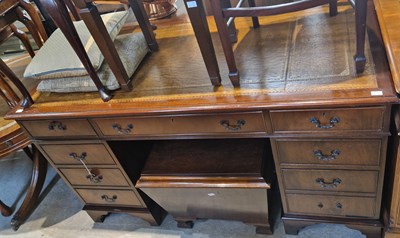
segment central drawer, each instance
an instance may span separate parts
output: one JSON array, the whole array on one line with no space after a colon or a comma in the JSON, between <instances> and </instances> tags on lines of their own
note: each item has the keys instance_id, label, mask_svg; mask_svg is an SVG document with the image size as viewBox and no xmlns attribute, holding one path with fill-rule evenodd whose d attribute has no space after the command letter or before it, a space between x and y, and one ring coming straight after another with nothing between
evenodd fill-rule
<instances>
[{"instance_id":1,"label":"central drawer","mask_svg":"<svg viewBox=\"0 0 400 238\"><path fill-rule=\"evenodd\" d=\"M95 119L93 120L103 135L108 136L137 135L157 135L180 134L191 134L214 133L232 133L255 132L266 132L262 112L253 112L251 113L241 113L210 115L198 115L176 116L144 117L107 118Z\"/></svg>"},{"instance_id":2,"label":"central drawer","mask_svg":"<svg viewBox=\"0 0 400 238\"><path fill-rule=\"evenodd\" d=\"M289 169L282 169L282 174L284 185L286 190L298 190L321 191L335 191L350 192L371 193L376 194L376 192L378 181L378 171L357 171L335 170L311 170Z\"/></svg>"},{"instance_id":3,"label":"central drawer","mask_svg":"<svg viewBox=\"0 0 400 238\"><path fill-rule=\"evenodd\" d=\"M71 185L76 186L118 186L125 187L130 186L128 182L123 175L119 169L114 169L96 168L90 169L91 173L96 177L94 179L90 179L87 169L77 169L63 168L59 170L66 178Z\"/></svg>"}]
</instances>

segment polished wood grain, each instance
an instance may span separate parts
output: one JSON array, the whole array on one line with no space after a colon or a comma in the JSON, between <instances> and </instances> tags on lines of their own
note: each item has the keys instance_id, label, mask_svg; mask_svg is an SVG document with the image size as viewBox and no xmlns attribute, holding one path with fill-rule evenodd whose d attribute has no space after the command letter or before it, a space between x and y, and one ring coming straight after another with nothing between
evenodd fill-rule
<instances>
[{"instance_id":1,"label":"polished wood grain","mask_svg":"<svg viewBox=\"0 0 400 238\"><path fill-rule=\"evenodd\" d=\"M392 72L393 81L397 92L400 93L400 57L399 59L400 51L400 47L399 43L400 35L399 27L400 15L400 6L398 1L384 0L374 0L376 8L377 19L378 19L382 34L383 41L387 54L387 58L389 62L391 72Z\"/></svg>"}]
</instances>

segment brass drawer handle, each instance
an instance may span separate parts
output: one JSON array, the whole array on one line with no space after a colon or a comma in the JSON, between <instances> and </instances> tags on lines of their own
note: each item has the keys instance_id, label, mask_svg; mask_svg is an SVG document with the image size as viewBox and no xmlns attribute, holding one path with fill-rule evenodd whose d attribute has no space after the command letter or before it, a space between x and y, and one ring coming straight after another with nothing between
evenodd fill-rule
<instances>
[{"instance_id":1,"label":"brass drawer handle","mask_svg":"<svg viewBox=\"0 0 400 238\"><path fill-rule=\"evenodd\" d=\"M99 173L97 169L89 169L84 161L87 155L87 153L83 151L79 157L77 154L78 153L72 152L68 155L71 157L81 162L88 174L86 177L89 180L93 183L99 183L102 181L103 177L102 175L97 175L97 173Z\"/></svg>"},{"instance_id":2,"label":"brass drawer handle","mask_svg":"<svg viewBox=\"0 0 400 238\"><path fill-rule=\"evenodd\" d=\"M108 195L102 195L101 198L102 199L106 201L107 202L115 202L117 198L117 195L113 195L112 197L108 197Z\"/></svg>"},{"instance_id":3,"label":"brass drawer handle","mask_svg":"<svg viewBox=\"0 0 400 238\"><path fill-rule=\"evenodd\" d=\"M81 155L78 156L77 153L73 152L72 152L68 155L71 157L76 160L81 161L85 159L87 155L87 154L86 152L82 152Z\"/></svg>"},{"instance_id":4,"label":"brass drawer handle","mask_svg":"<svg viewBox=\"0 0 400 238\"><path fill-rule=\"evenodd\" d=\"M117 124L113 124L112 127L112 128L120 134L130 134L133 128L133 125L132 124L128 124L126 128L124 130L121 125L116 123Z\"/></svg>"},{"instance_id":5,"label":"brass drawer handle","mask_svg":"<svg viewBox=\"0 0 400 238\"><path fill-rule=\"evenodd\" d=\"M316 118L314 117L310 118L310 120L309 121L314 124L315 124L317 128L325 129L329 129L334 127L335 125L336 124L340 122L340 118L339 118L335 116L330 119L329 124L326 125L322 125L320 121Z\"/></svg>"},{"instance_id":6,"label":"brass drawer handle","mask_svg":"<svg viewBox=\"0 0 400 238\"><path fill-rule=\"evenodd\" d=\"M8 147L12 147L14 145L13 141L9 140L5 142L5 145Z\"/></svg>"},{"instance_id":7,"label":"brass drawer handle","mask_svg":"<svg viewBox=\"0 0 400 238\"><path fill-rule=\"evenodd\" d=\"M48 126L48 130L54 130L59 129L57 130L63 131L67 130L67 126L65 125L63 125L63 123L59 121L51 121Z\"/></svg>"},{"instance_id":8,"label":"brass drawer handle","mask_svg":"<svg viewBox=\"0 0 400 238\"><path fill-rule=\"evenodd\" d=\"M229 122L229 120L222 120L220 121L220 125L222 125L226 130L233 131L238 131L242 129L240 128L246 124L246 121L242 119L238 119L240 120L237 120L236 125L231 125Z\"/></svg>"},{"instance_id":9,"label":"brass drawer handle","mask_svg":"<svg viewBox=\"0 0 400 238\"><path fill-rule=\"evenodd\" d=\"M317 150L313 151L315 157L316 155L317 159L325 161L329 161L334 160L340 155L341 151L336 149L334 150L332 150L330 155L324 155L321 150Z\"/></svg>"},{"instance_id":10,"label":"brass drawer handle","mask_svg":"<svg viewBox=\"0 0 400 238\"><path fill-rule=\"evenodd\" d=\"M319 202L321 203L317 203L319 204L317 205L319 208L323 208L324 204L323 206L323 203Z\"/></svg>"},{"instance_id":11,"label":"brass drawer handle","mask_svg":"<svg viewBox=\"0 0 400 238\"><path fill-rule=\"evenodd\" d=\"M341 209L343 207L341 203L337 202L339 203L336 203L336 208Z\"/></svg>"},{"instance_id":12,"label":"brass drawer handle","mask_svg":"<svg viewBox=\"0 0 400 238\"><path fill-rule=\"evenodd\" d=\"M99 172L95 169L91 169L93 170L88 170L88 175L85 177L93 183L97 183L96 184L101 182L103 178L104 177L100 174L96 174Z\"/></svg>"},{"instance_id":13,"label":"brass drawer handle","mask_svg":"<svg viewBox=\"0 0 400 238\"><path fill-rule=\"evenodd\" d=\"M322 178L318 178L314 181L316 181L316 183L320 184L321 188L325 188L330 189L335 188L342 182L341 179L337 178L333 179L333 181L331 182L324 182L326 181Z\"/></svg>"}]
</instances>

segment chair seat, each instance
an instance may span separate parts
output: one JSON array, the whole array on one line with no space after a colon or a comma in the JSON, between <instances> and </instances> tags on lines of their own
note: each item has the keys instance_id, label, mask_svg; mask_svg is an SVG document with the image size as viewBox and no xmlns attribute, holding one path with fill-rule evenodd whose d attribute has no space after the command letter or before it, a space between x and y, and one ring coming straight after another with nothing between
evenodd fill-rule
<instances>
[{"instance_id":1,"label":"chair seat","mask_svg":"<svg viewBox=\"0 0 400 238\"><path fill-rule=\"evenodd\" d=\"M142 33L132 33L134 34L122 35L117 37L114 42L116 49L127 72L128 76L132 76L140 63L149 51L146 41ZM88 74L84 76L70 77L47 79L40 82L37 88L38 91L45 92L62 92L66 93L71 92L86 92L97 91L97 88L93 81ZM105 87L110 90L115 90L121 87L120 86L116 78L110 69L109 65L104 61L98 72L98 76Z\"/></svg>"}]
</instances>

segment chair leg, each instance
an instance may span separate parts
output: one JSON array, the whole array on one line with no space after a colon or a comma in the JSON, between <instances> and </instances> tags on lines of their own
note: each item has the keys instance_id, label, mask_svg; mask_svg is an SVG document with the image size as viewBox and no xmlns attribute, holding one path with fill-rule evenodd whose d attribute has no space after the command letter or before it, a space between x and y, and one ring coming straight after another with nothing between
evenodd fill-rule
<instances>
[{"instance_id":1,"label":"chair leg","mask_svg":"<svg viewBox=\"0 0 400 238\"><path fill-rule=\"evenodd\" d=\"M227 61L229 72L229 77L233 86L238 87L240 86L240 81L238 69L237 69L232 46L229 36L229 32L227 27L226 22L222 14L222 6L221 1L225 1L223 0L215 0L211 1L210 0L214 14L214 17L220 38L224 53L226 61Z\"/></svg>"},{"instance_id":2,"label":"chair leg","mask_svg":"<svg viewBox=\"0 0 400 238\"><path fill-rule=\"evenodd\" d=\"M41 38L39 34L36 26L33 21L25 16L21 9L22 8L17 8L16 11L19 19L27 28L31 34L35 42L38 46L38 47L42 47L43 43Z\"/></svg>"},{"instance_id":3,"label":"chair leg","mask_svg":"<svg viewBox=\"0 0 400 238\"><path fill-rule=\"evenodd\" d=\"M355 64L357 73L361 73L364 71L365 67L366 60L365 53L365 46L366 30L366 26L367 4L367 0L357 0L356 2L355 0L355 5L356 37L356 53L354 57Z\"/></svg>"},{"instance_id":4,"label":"chair leg","mask_svg":"<svg viewBox=\"0 0 400 238\"><path fill-rule=\"evenodd\" d=\"M260 26L258 17L252 17L253 28L258 28ZM256 7L255 2L255 0L248 0L249 7Z\"/></svg>"},{"instance_id":5,"label":"chair leg","mask_svg":"<svg viewBox=\"0 0 400 238\"><path fill-rule=\"evenodd\" d=\"M213 43L212 40L202 0L195 0L195 7L192 7L193 1L191 0L184 0L184 4L192 25L192 28L196 37L201 54L209 76L211 82L213 86L221 86L221 78L218 64Z\"/></svg>"},{"instance_id":6,"label":"chair leg","mask_svg":"<svg viewBox=\"0 0 400 238\"><path fill-rule=\"evenodd\" d=\"M0 200L0 211L3 216L7 216L6 217L11 215L12 213L12 212L11 208L6 205Z\"/></svg>"},{"instance_id":7,"label":"chair leg","mask_svg":"<svg viewBox=\"0 0 400 238\"><path fill-rule=\"evenodd\" d=\"M26 194L25 198L21 206L12 219L10 223L14 230L18 230L18 229L27 219L37 204L37 201L43 186L47 171L47 162L43 155L39 151L32 143L33 163L33 169L32 173L31 182Z\"/></svg>"},{"instance_id":8,"label":"chair leg","mask_svg":"<svg viewBox=\"0 0 400 238\"><path fill-rule=\"evenodd\" d=\"M20 6L27 12L36 28L40 35L40 36L42 39L43 40L39 42L41 43L47 40L48 38L47 34L43 25L40 17L37 11L30 2L24 0L20 0Z\"/></svg>"},{"instance_id":9,"label":"chair leg","mask_svg":"<svg viewBox=\"0 0 400 238\"><path fill-rule=\"evenodd\" d=\"M33 58L35 55L32 47L29 41L29 39L26 33L16 28L14 24L11 24L10 27L12 30L14 34L23 44L25 48L28 52L31 57Z\"/></svg>"},{"instance_id":10,"label":"chair leg","mask_svg":"<svg viewBox=\"0 0 400 238\"><path fill-rule=\"evenodd\" d=\"M232 44L236 43L238 41L237 36L237 31L234 20L233 20L228 27L229 35L230 40ZM221 4L222 8L230 8L232 7L231 2L230 0L224 0L226 1L222 1ZM224 20L227 22L227 19Z\"/></svg>"},{"instance_id":11,"label":"chair leg","mask_svg":"<svg viewBox=\"0 0 400 238\"><path fill-rule=\"evenodd\" d=\"M337 5L337 0L330 0L329 5L329 12L330 16L336 16L338 14Z\"/></svg>"}]
</instances>

